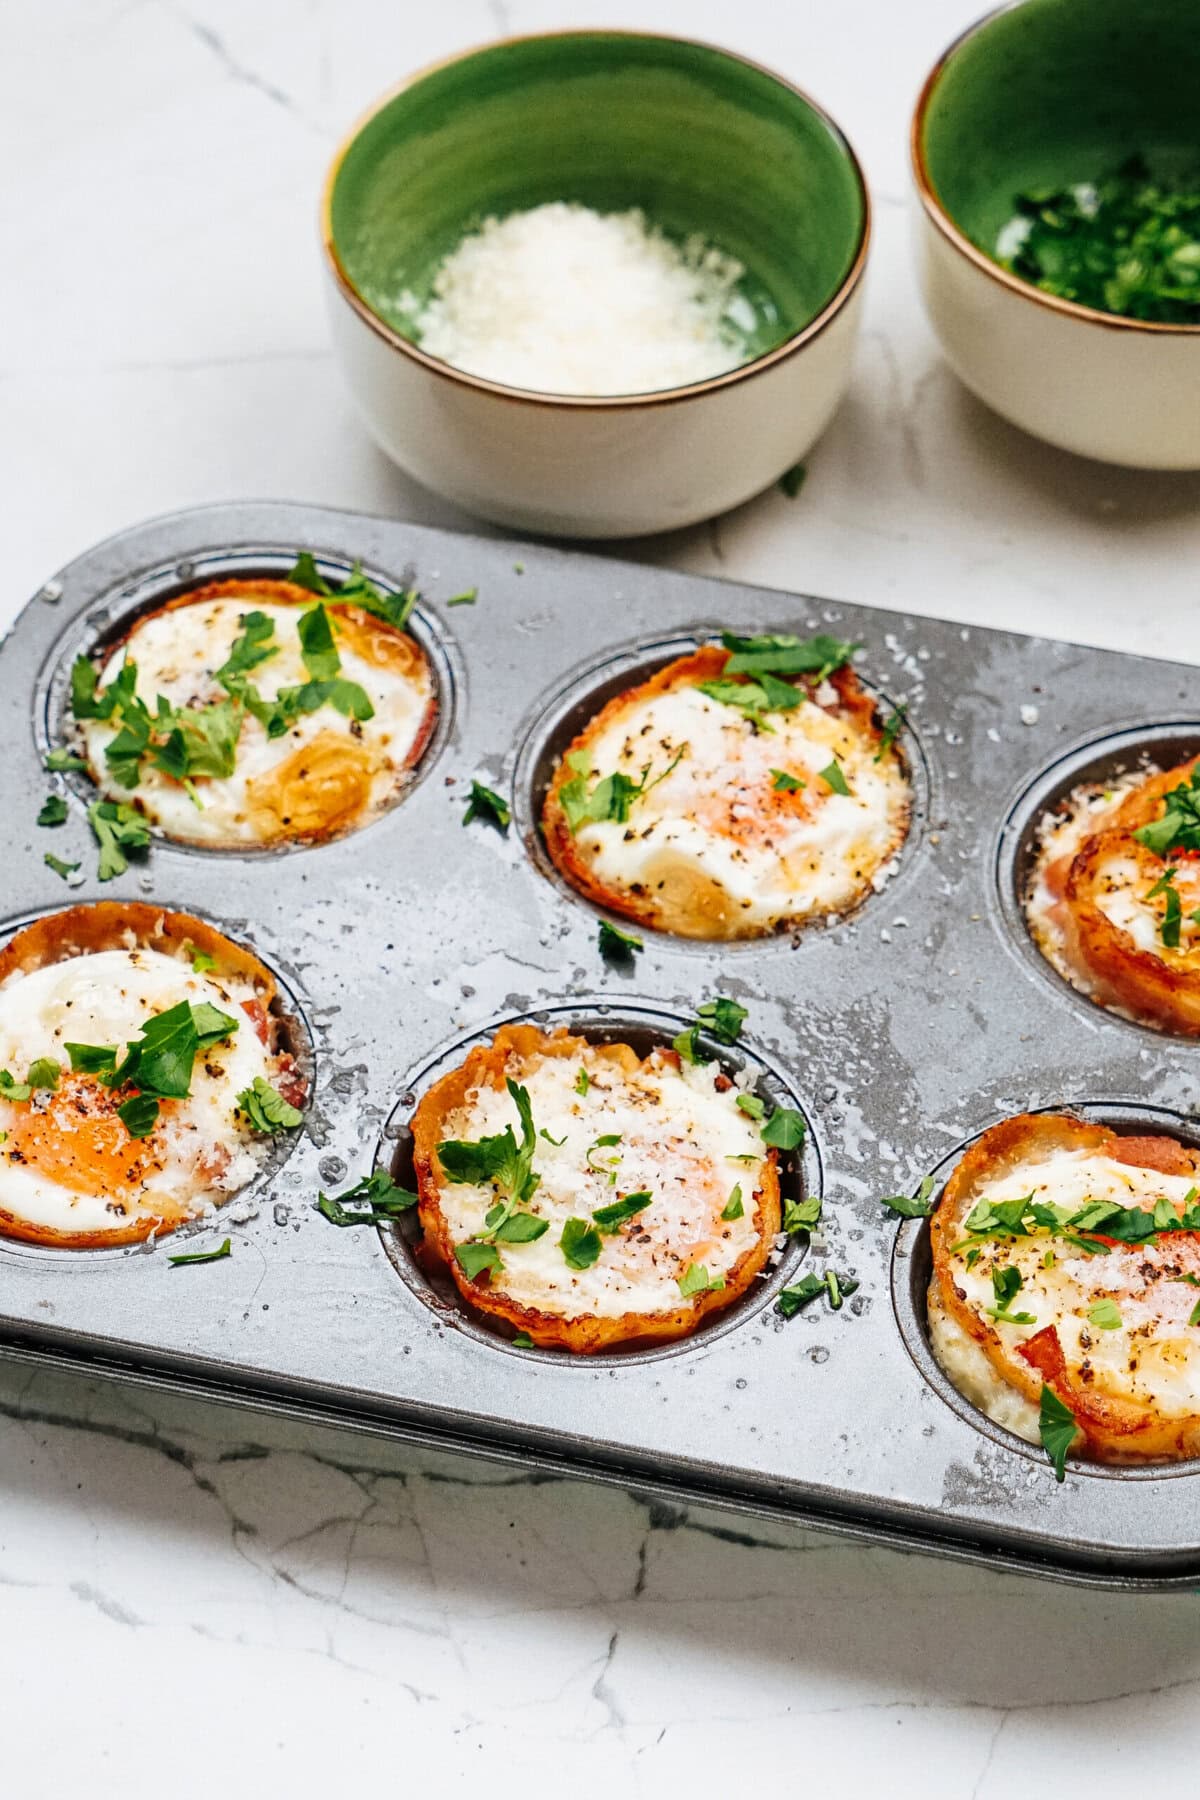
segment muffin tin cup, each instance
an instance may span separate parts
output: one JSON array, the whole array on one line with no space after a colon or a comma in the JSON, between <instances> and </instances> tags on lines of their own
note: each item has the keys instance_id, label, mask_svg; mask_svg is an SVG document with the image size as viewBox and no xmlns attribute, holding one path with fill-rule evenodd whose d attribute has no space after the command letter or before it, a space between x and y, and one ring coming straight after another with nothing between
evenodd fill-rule
<instances>
[{"instance_id":1,"label":"muffin tin cup","mask_svg":"<svg viewBox=\"0 0 1200 1800\"><path fill-rule=\"evenodd\" d=\"M1 652L0 737L12 795L0 910L5 921L102 898L150 899L209 918L277 970L312 1038L313 1097L285 1160L188 1236L190 1249L233 1237L233 1256L211 1265L170 1270L162 1243L146 1251L0 1255L0 1344L25 1358L82 1364L128 1377L755 1512L951 1556L1118 1587L1194 1586L1200 1577L1195 1468L1070 1473L1059 1488L1046 1461L938 1391L911 1325L897 1319L894 1270L913 1236L877 1204L949 1160L981 1120L1080 1100L1187 1116L1200 1107L1200 1048L1112 1020L1039 969L996 874L1015 797L1080 746L1135 726L1148 736L1196 716L1196 672L1175 665L302 506L251 504L198 509L123 532L51 577L23 612ZM314 1202L401 1158L412 1097L439 1067L512 1017L662 1033L720 992L749 1008L740 1053L793 1096L811 1128L805 1178L825 1196L821 1226L711 1327L675 1344L590 1359L518 1350L427 1284L400 1232L330 1227ZM907 713L917 819L894 878L849 918L736 948L647 932L634 960L606 966L597 949L598 912L552 878L536 844L537 787L575 700L711 625L743 632L831 630L862 642L862 679ZM276 570L304 547L342 571L357 557L380 582L421 588L420 631L435 660L445 713L415 783L371 828L289 854L188 849L161 839L117 881L99 885L80 791L63 828L36 828L40 799L65 781L41 768L69 656L170 585L251 564ZM836 1313L823 1297L786 1322L774 1294L797 1267L852 1276L861 1285ZM462 819L472 777L513 798L510 831ZM83 885L67 889L42 862L45 851L83 864ZM445 612L444 601L473 587L478 601Z\"/></svg>"}]
</instances>

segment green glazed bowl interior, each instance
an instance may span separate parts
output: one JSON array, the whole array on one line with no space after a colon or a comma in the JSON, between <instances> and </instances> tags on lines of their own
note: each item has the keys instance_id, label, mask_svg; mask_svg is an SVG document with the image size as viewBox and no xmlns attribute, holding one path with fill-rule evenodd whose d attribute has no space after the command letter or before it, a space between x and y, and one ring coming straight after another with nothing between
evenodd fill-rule
<instances>
[{"instance_id":1,"label":"green glazed bowl interior","mask_svg":"<svg viewBox=\"0 0 1200 1800\"><path fill-rule=\"evenodd\" d=\"M748 356L756 359L804 329L833 299L864 248L868 205L858 165L839 131L800 93L762 69L708 46L681 40L612 32L578 32L507 41L460 57L418 77L382 104L352 138L333 168L326 196L326 239L336 270L372 313L401 338L410 339L440 262L462 237L487 219L553 201L574 201L605 212L637 207L675 241L696 233L740 261L748 271L739 289L755 320L743 334Z\"/></svg>"},{"instance_id":2,"label":"green glazed bowl interior","mask_svg":"<svg viewBox=\"0 0 1200 1800\"><path fill-rule=\"evenodd\" d=\"M976 247L993 256L1000 231L1014 214L1016 195L1029 188L1069 186L1103 177L1136 151L1144 154L1155 174L1192 176L1200 163L1200 11L1193 0L1026 0L983 21L954 46L930 79L917 116L914 145L918 173L951 220Z\"/></svg>"}]
</instances>

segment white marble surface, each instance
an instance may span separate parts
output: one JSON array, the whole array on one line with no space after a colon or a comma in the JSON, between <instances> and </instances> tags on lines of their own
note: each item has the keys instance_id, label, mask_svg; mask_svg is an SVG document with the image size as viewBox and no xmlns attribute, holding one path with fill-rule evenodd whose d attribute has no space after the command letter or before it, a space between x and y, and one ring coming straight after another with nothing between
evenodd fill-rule
<instances>
[{"instance_id":1,"label":"white marble surface","mask_svg":"<svg viewBox=\"0 0 1200 1800\"><path fill-rule=\"evenodd\" d=\"M996 1800L1015 1791L1093 1796L1100 1782L1178 1783L1200 1710L1200 1612L1192 1597L1114 1599L895 1555L591 1490L0 1363L0 1781L11 1796L326 1792L356 1783L401 1793L424 1781L515 1796L540 1781L640 1795L757 1783L806 1791ZM941 366L918 306L907 256L905 128L920 73L975 10L975 0L811 0L803 7L696 0L445 0L430 8L372 0L10 0L0 22L4 74L0 373L6 618L47 573L97 537L156 511L224 497L293 497L449 523L455 513L390 469L351 417L326 350L313 218L320 173L341 132L375 93L412 66L502 31L594 22L653 25L722 40L784 70L828 104L862 152L877 204L867 323L850 400L815 453L798 500L771 493L724 521L632 552L683 567L1194 658L1200 477L1149 477L1089 466L1040 447L982 413Z\"/></svg>"}]
</instances>

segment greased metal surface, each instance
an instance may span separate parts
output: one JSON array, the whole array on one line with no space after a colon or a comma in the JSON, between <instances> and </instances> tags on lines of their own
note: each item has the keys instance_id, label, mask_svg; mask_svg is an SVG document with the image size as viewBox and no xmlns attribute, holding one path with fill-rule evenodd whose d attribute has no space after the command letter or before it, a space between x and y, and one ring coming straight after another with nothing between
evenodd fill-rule
<instances>
[{"instance_id":1,"label":"greased metal surface","mask_svg":"<svg viewBox=\"0 0 1200 1800\"><path fill-rule=\"evenodd\" d=\"M0 926L88 898L148 898L202 915L253 946L278 974L311 1033L317 1074L305 1130L289 1154L216 1217L235 1254L212 1267L170 1269L166 1249L56 1253L0 1242L0 1336L14 1354L87 1362L116 1373L757 1511L896 1542L1112 1585L1193 1585L1200 1575L1200 1470L1071 1469L1061 1489L1045 1459L947 1394L923 1347L919 1297L923 1226L896 1227L877 1200L950 1163L955 1148L1006 1112L1080 1101L1123 1118L1154 1107L1159 1128L1192 1135L1186 1116L1200 1103L1200 1048L1107 1016L1035 964L1010 896L1028 819L1023 797L1061 759L1116 732L1121 756L1168 736L1184 755L1200 741L1195 671L1180 666L309 507L253 504L199 509L132 529L80 557L35 595L0 650L0 742L11 778ZM318 1189L337 1191L394 1154L422 1074L506 1017L577 1014L601 1028L623 1017L685 1022L716 991L748 1006L744 1049L806 1112L812 1139L804 1178L821 1182L825 1215L805 1265L854 1275L861 1288L836 1315L821 1300L788 1323L774 1309L775 1277L717 1328L663 1351L589 1360L513 1350L466 1321L436 1286L396 1272L406 1247L370 1230L334 1230L312 1208ZM631 967L601 962L595 910L551 877L530 835L555 745L567 739L588 679L603 699L614 677L723 626L742 631L831 629L865 643L857 666L886 702L908 701L916 815L896 876L852 918L793 937L710 947L650 933ZM430 652L442 693L443 719L411 789L385 817L335 843L281 854L196 851L156 840L146 862L101 888L85 816L87 787L40 768L61 716L63 678L76 649L111 634L120 618L190 580L289 566L297 547L424 595L414 627ZM461 821L472 776L515 798L509 834ZM51 832L33 824L43 796L54 787L70 795L70 822ZM84 886L68 890L42 862L44 851L83 863ZM444 600L475 586L478 603L446 610Z\"/></svg>"}]
</instances>

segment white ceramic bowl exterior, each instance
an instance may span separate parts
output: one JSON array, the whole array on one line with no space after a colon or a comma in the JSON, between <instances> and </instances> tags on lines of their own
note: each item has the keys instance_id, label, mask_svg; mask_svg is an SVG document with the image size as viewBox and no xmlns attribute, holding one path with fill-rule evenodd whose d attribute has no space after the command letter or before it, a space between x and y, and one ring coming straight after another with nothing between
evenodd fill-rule
<instances>
[{"instance_id":1,"label":"white ceramic bowl exterior","mask_svg":"<svg viewBox=\"0 0 1200 1800\"><path fill-rule=\"evenodd\" d=\"M945 233L918 198L915 231L919 274L928 315L947 359L965 385L987 405L1019 427L1063 449L1115 464L1158 470L1200 469L1200 332L1141 329L1058 307L1034 290L989 269Z\"/></svg>"},{"instance_id":2,"label":"white ceramic bowl exterior","mask_svg":"<svg viewBox=\"0 0 1200 1800\"><path fill-rule=\"evenodd\" d=\"M861 259L831 312L791 349L740 378L726 379L678 398L567 405L474 385L397 347L366 319L328 272L328 297L333 341L343 374L369 428L384 451L415 479L490 521L541 534L601 538L643 535L681 527L718 514L760 492L803 457L830 419L847 385L861 308Z\"/></svg>"}]
</instances>

